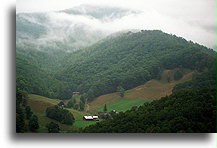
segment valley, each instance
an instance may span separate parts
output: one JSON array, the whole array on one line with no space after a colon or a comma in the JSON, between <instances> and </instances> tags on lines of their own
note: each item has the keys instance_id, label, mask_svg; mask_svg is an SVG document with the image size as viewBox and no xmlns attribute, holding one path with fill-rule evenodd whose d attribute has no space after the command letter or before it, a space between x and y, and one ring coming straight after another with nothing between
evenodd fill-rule
<instances>
[{"instance_id":1,"label":"valley","mask_svg":"<svg viewBox=\"0 0 217 148\"><path fill-rule=\"evenodd\" d=\"M84 111L80 111L69 108L65 108L72 113L75 118L75 123L71 126L62 124L45 116L47 107L55 105L62 101L66 104L68 103L68 100L53 99L37 95L31 94L28 95L27 105L31 107L32 111L38 116L41 127L39 128L38 132L46 132L46 124L51 121L59 124L60 126L61 132L65 132L69 131L74 132L78 132L80 128L84 128L90 125L97 123L99 121L84 121L82 116L89 115L98 115L98 112L103 112L103 108L106 103L108 112L114 110L118 112L124 112L131 109L133 107L137 107L141 106L145 103L149 103L153 100L159 99L166 96L172 94L172 90L175 85L189 81L192 79L192 75L198 73L184 68L185 74L180 80L174 80L174 74L177 69L173 70L167 70L163 71L160 80L151 80L147 82L143 85L141 85L135 88L125 91L125 95L122 99L118 93L107 94L100 96L93 101L85 105L86 106ZM77 96L73 98L79 101L80 97L81 96ZM168 78L172 80L168 83Z\"/></svg>"},{"instance_id":2,"label":"valley","mask_svg":"<svg viewBox=\"0 0 217 148\"><path fill-rule=\"evenodd\" d=\"M186 133L197 132L215 132L214 119L216 111L215 97L216 77L216 51L177 35L159 30L144 30L148 28L120 30L110 26L128 18L135 17L145 12L109 6L100 6L81 5L81 6L59 11L32 13L16 13L16 20L16 132L21 133L29 132L36 133L104 133L112 132L119 133L127 132L131 133L182 132Z\"/></svg>"}]
</instances>

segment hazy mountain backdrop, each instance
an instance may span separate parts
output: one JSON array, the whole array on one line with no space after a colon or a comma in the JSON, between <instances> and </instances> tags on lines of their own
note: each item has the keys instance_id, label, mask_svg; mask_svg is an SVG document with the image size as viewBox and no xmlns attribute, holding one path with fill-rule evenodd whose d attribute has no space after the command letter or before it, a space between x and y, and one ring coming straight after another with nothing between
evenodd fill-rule
<instances>
[{"instance_id":1,"label":"hazy mountain backdrop","mask_svg":"<svg viewBox=\"0 0 217 148\"><path fill-rule=\"evenodd\" d=\"M134 28L134 24L140 21L132 21L137 18L143 19L145 12L123 8L115 7L87 5L82 5L65 10L35 13L16 13L16 76L17 98L17 132L92 132L215 132L215 116L216 104L215 100L216 70L216 51L205 46L185 39L174 34L170 34L159 30L149 30L145 28ZM96 121L83 121L83 115L96 115L100 118ZM36 119L40 126L35 126Z\"/></svg>"}]
</instances>

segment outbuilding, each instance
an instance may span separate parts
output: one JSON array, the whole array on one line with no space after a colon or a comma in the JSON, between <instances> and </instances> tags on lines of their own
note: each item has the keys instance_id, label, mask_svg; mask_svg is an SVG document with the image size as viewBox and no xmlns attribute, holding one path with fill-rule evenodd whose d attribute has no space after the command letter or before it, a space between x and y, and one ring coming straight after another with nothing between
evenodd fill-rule
<instances>
[{"instance_id":1,"label":"outbuilding","mask_svg":"<svg viewBox=\"0 0 217 148\"><path fill-rule=\"evenodd\" d=\"M88 121L99 121L99 117L97 116L83 116L83 120Z\"/></svg>"}]
</instances>

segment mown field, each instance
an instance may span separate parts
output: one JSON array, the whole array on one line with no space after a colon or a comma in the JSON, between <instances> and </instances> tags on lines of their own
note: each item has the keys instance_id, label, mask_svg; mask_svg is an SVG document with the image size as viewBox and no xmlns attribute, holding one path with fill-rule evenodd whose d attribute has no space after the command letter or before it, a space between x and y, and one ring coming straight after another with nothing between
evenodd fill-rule
<instances>
[{"instance_id":1,"label":"mown field","mask_svg":"<svg viewBox=\"0 0 217 148\"><path fill-rule=\"evenodd\" d=\"M130 109L134 106L140 106L144 104L145 102L149 102L152 100L119 100L114 103L110 105L107 105L107 111L109 111L109 112L113 110L117 110L115 111L120 112L122 111L123 112ZM104 108L100 108L98 109L96 110L98 111L103 111Z\"/></svg>"},{"instance_id":2,"label":"mown field","mask_svg":"<svg viewBox=\"0 0 217 148\"><path fill-rule=\"evenodd\" d=\"M142 105L145 101L149 102L153 100L159 99L162 97L172 94L172 90L174 86L180 83L183 83L192 79L193 74L197 73L195 71L185 70L185 74L181 79L177 81L173 80L174 70L165 70L162 74L160 80L157 80L153 79L147 82L143 85L141 85L135 88L125 91L125 97L121 98L118 93L114 93L103 95L99 97L95 100L89 104L89 107L90 111L98 110L102 111L103 108L105 104L113 109L117 110L122 107L118 107L120 106L124 106L127 108L121 110L126 110L132 108L130 107L135 106ZM131 100L131 103L135 103L134 105L130 105L130 102ZM166 81L169 77L171 81ZM129 100L128 102L126 101Z\"/></svg>"}]
</instances>

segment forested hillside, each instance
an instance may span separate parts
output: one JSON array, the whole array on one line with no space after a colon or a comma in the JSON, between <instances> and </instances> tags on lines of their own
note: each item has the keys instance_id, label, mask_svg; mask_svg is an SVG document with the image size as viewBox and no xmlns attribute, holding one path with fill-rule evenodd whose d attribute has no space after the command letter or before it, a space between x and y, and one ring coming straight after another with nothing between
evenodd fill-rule
<instances>
[{"instance_id":1,"label":"forested hillside","mask_svg":"<svg viewBox=\"0 0 217 148\"><path fill-rule=\"evenodd\" d=\"M84 132L99 133L147 133L175 133L179 132L184 133L216 133L216 89L200 89L198 90L190 90L180 91L173 94L171 96L165 97L151 103L146 103L142 106L135 110L130 110L126 112L122 113L122 112L117 115L114 115L112 119L107 120L85 128Z\"/></svg>"},{"instance_id":2,"label":"forested hillside","mask_svg":"<svg viewBox=\"0 0 217 148\"><path fill-rule=\"evenodd\" d=\"M163 97L159 100L154 101L150 103L146 103L142 106L136 109L135 108L123 113L118 114L114 116L110 119L88 127L83 130L83 132L95 132L104 133L108 132L121 133L125 132L128 133L139 133L137 132L146 133L175 133L180 132L189 133L193 132L194 133L216 133L216 76L215 65L209 71L205 72L200 75L195 75L192 80L176 85L173 90L173 94L169 96Z\"/></svg>"},{"instance_id":3,"label":"forested hillside","mask_svg":"<svg viewBox=\"0 0 217 148\"><path fill-rule=\"evenodd\" d=\"M89 5L83 4L72 8L68 7L64 10L37 12L16 11L16 133L28 132L41 133L70 133L74 132L93 133L190 133L201 133L216 132L216 52L213 47L214 37L212 19L204 24L200 17L184 17L178 20L171 15L165 15L153 10L140 9L100 5ZM155 28L164 30L140 30L143 29L155 29ZM160 21L168 23L162 25Z\"/></svg>"},{"instance_id":4,"label":"forested hillside","mask_svg":"<svg viewBox=\"0 0 217 148\"><path fill-rule=\"evenodd\" d=\"M187 69L197 70L201 72L206 69L209 69L215 62L215 58L204 51L215 52L197 44L189 42L182 38L167 34L160 31L155 30L153 31L142 31L134 33L132 32L124 33L121 35L113 37L111 36L92 46L83 50L75 52L67 56L67 57L63 63L65 63L56 74L57 79L68 82L72 90L79 91L83 93L88 93L91 99L100 95L115 92L118 86L122 86L125 89L130 89L139 85L143 84L147 81L154 78L158 78L164 69L173 69L178 67L189 68Z\"/></svg>"},{"instance_id":5,"label":"forested hillside","mask_svg":"<svg viewBox=\"0 0 217 148\"><path fill-rule=\"evenodd\" d=\"M52 76L52 73L50 73L42 68L39 63L34 59L36 59L40 60L41 59L44 61L49 61L46 57L46 55L42 56L38 56L41 55L36 53L41 53L39 52L32 52L36 54L31 56L26 53L22 54L22 52L17 51L16 58L16 83L17 89L27 91L28 93L32 93L50 97L53 98L60 98L65 99L71 97L71 91L67 83L56 79ZM50 63L45 63L48 64Z\"/></svg>"},{"instance_id":6,"label":"forested hillside","mask_svg":"<svg viewBox=\"0 0 217 148\"><path fill-rule=\"evenodd\" d=\"M146 82L151 79L158 78L163 70L167 69L182 68L186 68L199 71L209 70L215 63L215 57L211 55L215 52L203 46L185 40L185 39L172 35L167 34L157 30L151 31L144 30L136 32L129 32L111 36L104 39L90 47L72 53L68 53L66 56L55 54L49 60L49 54L38 52L29 52L24 53L17 51L17 87L29 92L53 98L59 98L66 99L71 97L71 92L76 91L83 93L87 93L89 101L93 100L96 97L105 94L115 92L118 86L122 86L126 90L133 88Z\"/></svg>"},{"instance_id":7,"label":"forested hillside","mask_svg":"<svg viewBox=\"0 0 217 148\"><path fill-rule=\"evenodd\" d=\"M204 74L199 75L195 75L192 80L187 82L176 85L173 89L173 93L174 92L181 90L184 90L182 89L187 90L198 89L203 87L210 88L215 88L216 86L216 69L215 64L209 71L202 73Z\"/></svg>"}]
</instances>

